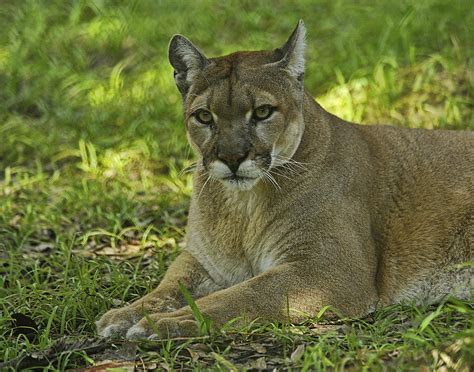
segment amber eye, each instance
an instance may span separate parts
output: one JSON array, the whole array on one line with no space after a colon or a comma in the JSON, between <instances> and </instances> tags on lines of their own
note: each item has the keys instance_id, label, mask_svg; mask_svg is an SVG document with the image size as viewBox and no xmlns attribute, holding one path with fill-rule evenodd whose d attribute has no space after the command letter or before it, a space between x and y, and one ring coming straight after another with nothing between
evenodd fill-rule
<instances>
[{"instance_id":1,"label":"amber eye","mask_svg":"<svg viewBox=\"0 0 474 372\"><path fill-rule=\"evenodd\" d=\"M211 124L213 120L212 115L209 111L205 110L200 110L194 114L195 118L201 123L204 124Z\"/></svg>"},{"instance_id":2,"label":"amber eye","mask_svg":"<svg viewBox=\"0 0 474 372\"><path fill-rule=\"evenodd\" d=\"M264 120L270 117L273 112L274 112L275 108L269 105L265 105L258 107L254 110L253 114L253 118L256 120Z\"/></svg>"}]
</instances>

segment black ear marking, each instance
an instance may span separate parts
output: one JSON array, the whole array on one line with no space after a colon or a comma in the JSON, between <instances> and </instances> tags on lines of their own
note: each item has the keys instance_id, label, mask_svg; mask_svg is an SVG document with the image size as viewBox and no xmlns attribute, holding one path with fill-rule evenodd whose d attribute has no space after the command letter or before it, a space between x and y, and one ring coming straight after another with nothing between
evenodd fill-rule
<instances>
[{"instance_id":1,"label":"black ear marking","mask_svg":"<svg viewBox=\"0 0 474 372\"><path fill-rule=\"evenodd\" d=\"M186 94L198 74L206 67L209 62L207 58L186 38L180 35L174 35L170 41L168 52L169 60L170 63L174 69L174 74L175 81L179 89L183 96Z\"/></svg>"}]
</instances>

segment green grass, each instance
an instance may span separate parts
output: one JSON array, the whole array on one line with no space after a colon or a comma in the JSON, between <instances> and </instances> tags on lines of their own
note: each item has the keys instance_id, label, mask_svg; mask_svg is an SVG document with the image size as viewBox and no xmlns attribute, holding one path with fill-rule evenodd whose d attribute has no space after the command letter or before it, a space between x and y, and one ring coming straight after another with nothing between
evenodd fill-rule
<instances>
[{"instance_id":1,"label":"green grass","mask_svg":"<svg viewBox=\"0 0 474 372\"><path fill-rule=\"evenodd\" d=\"M190 176L179 172L193 160L182 125L180 99L166 58L168 41L175 32L188 36L211 57L241 49L274 48L284 42L299 18L305 18L309 41L306 87L330 111L346 119L369 124L379 122L412 127L474 129L473 59L474 9L470 0L440 1L269 1L63 1L3 0L0 6L0 247L0 360L11 360L23 355L50 356L45 368L60 369L91 365L104 355L79 343L94 336L94 321L108 309L130 302L156 286L182 245L191 186ZM236 333L225 333L198 340L179 340L140 344L136 355L160 368L189 368L278 367L318 369L333 368L377 369L460 368L474 362L473 303L450 301L438 307L420 308L409 306L390 308L364 320L345 320L322 325L315 320L302 325L253 326ZM11 317L15 312L30 316L38 325L39 335L33 340L12 333ZM107 348L123 354L119 341Z\"/></svg>"}]
</instances>

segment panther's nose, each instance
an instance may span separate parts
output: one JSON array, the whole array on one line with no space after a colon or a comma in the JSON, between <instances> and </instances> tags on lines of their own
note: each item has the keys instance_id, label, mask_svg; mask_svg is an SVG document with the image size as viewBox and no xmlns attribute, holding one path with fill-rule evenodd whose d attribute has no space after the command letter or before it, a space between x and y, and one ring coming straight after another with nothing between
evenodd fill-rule
<instances>
[{"instance_id":1,"label":"panther's nose","mask_svg":"<svg viewBox=\"0 0 474 372\"><path fill-rule=\"evenodd\" d=\"M240 165L247 157L249 153L247 150L247 152L241 151L234 151L230 152L224 151L218 151L217 155L218 159L225 163L235 175Z\"/></svg>"}]
</instances>

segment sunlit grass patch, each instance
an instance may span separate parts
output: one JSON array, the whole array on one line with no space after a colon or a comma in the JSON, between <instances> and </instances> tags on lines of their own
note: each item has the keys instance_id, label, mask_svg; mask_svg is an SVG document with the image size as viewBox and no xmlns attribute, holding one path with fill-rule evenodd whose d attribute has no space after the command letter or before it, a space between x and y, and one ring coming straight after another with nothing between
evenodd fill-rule
<instances>
[{"instance_id":1,"label":"sunlit grass patch","mask_svg":"<svg viewBox=\"0 0 474 372\"><path fill-rule=\"evenodd\" d=\"M329 111L335 113L347 120L355 122L392 124L406 127L435 129L440 128L451 129L474 128L474 118L472 108L472 98L474 94L474 88L472 78L474 72L468 60L455 64L440 55L434 55L423 61L409 66L401 66L393 59L383 60L376 65L371 72L346 81L340 72L336 70L338 84L317 100Z\"/></svg>"}]
</instances>

